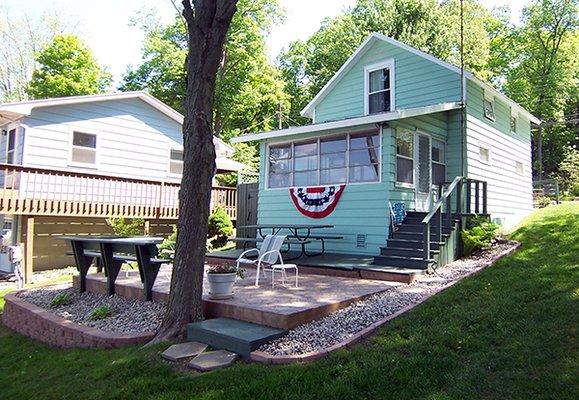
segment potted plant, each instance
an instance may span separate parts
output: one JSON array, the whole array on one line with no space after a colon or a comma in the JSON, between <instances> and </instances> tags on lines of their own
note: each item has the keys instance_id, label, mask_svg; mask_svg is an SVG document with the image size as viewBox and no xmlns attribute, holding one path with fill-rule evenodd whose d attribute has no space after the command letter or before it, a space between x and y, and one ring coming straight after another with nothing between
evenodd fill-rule
<instances>
[{"instance_id":1,"label":"potted plant","mask_svg":"<svg viewBox=\"0 0 579 400\"><path fill-rule=\"evenodd\" d=\"M239 270L235 265L224 265L210 265L207 271L207 278L209 285L209 297L212 299L228 299L233 297L233 286L237 277L243 279L245 270L240 268Z\"/></svg>"}]
</instances>

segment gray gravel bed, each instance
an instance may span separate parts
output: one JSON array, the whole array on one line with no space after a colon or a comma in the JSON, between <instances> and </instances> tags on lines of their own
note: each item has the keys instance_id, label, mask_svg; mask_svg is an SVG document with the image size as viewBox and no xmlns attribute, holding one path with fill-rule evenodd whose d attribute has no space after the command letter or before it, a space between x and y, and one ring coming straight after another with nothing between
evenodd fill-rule
<instances>
[{"instance_id":1,"label":"gray gravel bed","mask_svg":"<svg viewBox=\"0 0 579 400\"><path fill-rule=\"evenodd\" d=\"M105 331L121 333L137 333L157 330L161 322L166 308L164 304L124 298L116 295L110 296L85 292L80 294L76 288L57 286L55 287L42 288L21 292L18 296L31 303L48 310L61 317L83 325L97 328ZM106 304L110 305L113 311L111 316L96 321L92 321L87 318L93 309ZM68 293L72 300L72 304L51 308L50 303L55 296L60 293Z\"/></svg>"},{"instance_id":2,"label":"gray gravel bed","mask_svg":"<svg viewBox=\"0 0 579 400\"><path fill-rule=\"evenodd\" d=\"M297 327L291 330L284 336L260 347L259 350L272 355L298 355L326 348L345 340L374 323L426 297L430 296L436 291L454 281L459 280L468 274L491 264L498 258L516 246L517 242L499 242L488 250L469 258L456 261L436 270L435 274L419 276L411 285L402 285L393 287L383 292L375 294L335 312L325 317Z\"/></svg>"}]
</instances>

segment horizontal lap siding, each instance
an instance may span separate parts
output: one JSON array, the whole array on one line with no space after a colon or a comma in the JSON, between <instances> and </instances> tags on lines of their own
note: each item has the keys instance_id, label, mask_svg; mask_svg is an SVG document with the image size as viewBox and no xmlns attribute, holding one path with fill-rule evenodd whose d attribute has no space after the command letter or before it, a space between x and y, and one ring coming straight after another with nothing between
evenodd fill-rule
<instances>
[{"instance_id":1,"label":"horizontal lap siding","mask_svg":"<svg viewBox=\"0 0 579 400\"><path fill-rule=\"evenodd\" d=\"M97 168L88 170L105 174L120 175L134 178L167 179L169 149L178 147L182 141L180 124L138 99L126 99L64 106L47 107L36 110L25 121L28 127L26 134L26 152L24 162L27 166L54 168L78 168L69 166L70 137L73 130L84 131L97 134Z\"/></svg>"},{"instance_id":2,"label":"horizontal lap siding","mask_svg":"<svg viewBox=\"0 0 579 400\"><path fill-rule=\"evenodd\" d=\"M469 115L467 121L468 177L488 182L488 210L492 218L508 227L515 225L532 210L532 186L531 153L530 142L514 138L489 126L486 122ZM479 150L481 142L491 148L491 156L490 165L480 161ZM522 162L524 171L523 176L516 172L516 161Z\"/></svg>"},{"instance_id":3,"label":"horizontal lap siding","mask_svg":"<svg viewBox=\"0 0 579 400\"><path fill-rule=\"evenodd\" d=\"M385 42L377 42L368 49L364 55L360 58L315 108L316 122L332 121L364 115L364 67L390 58L395 60L395 105L397 109L417 107L460 100L460 77L455 73L439 65L410 52Z\"/></svg>"}]
</instances>

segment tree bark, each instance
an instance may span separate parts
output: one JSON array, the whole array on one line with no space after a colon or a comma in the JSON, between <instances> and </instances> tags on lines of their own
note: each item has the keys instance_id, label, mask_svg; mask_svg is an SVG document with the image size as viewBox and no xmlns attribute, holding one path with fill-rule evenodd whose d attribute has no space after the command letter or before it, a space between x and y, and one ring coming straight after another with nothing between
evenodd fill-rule
<instances>
[{"instance_id":1,"label":"tree bark","mask_svg":"<svg viewBox=\"0 0 579 400\"><path fill-rule=\"evenodd\" d=\"M237 0L193 0L193 7L189 0L183 0L183 15L187 24L188 44L188 54L186 62L186 94L184 108L183 136L184 156L183 173L179 196L180 206L178 224L178 231L169 302L161 327L151 344L181 335L186 323L203 319L202 304L202 286L212 182L216 167L212 123L216 75L221 61L224 43L231 20L236 10Z\"/></svg>"}]
</instances>

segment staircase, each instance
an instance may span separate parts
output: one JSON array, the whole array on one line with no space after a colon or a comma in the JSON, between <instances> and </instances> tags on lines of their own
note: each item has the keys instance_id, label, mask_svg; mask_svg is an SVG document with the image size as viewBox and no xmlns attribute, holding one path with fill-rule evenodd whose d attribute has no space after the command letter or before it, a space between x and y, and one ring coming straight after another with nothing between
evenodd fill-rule
<instances>
[{"instance_id":1,"label":"staircase","mask_svg":"<svg viewBox=\"0 0 579 400\"><path fill-rule=\"evenodd\" d=\"M402 223L387 241L387 245L382 247L379 255L374 257L374 264L382 267L424 270L429 272L438 266L443 265L454 260L457 256L454 244L457 243L458 229L458 219L452 218L450 224L446 221L442 221L442 240L431 240L429 258L424 258L424 228L422 222L428 213L422 212L410 211ZM433 223L430 227L430 237L436 237L439 227L438 223Z\"/></svg>"},{"instance_id":2,"label":"staircase","mask_svg":"<svg viewBox=\"0 0 579 400\"><path fill-rule=\"evenodd\" d=\"M404 269L431 272L436 268L451 262L460 257L460 232L464 217L481 214L487 216L487 183L483 181L457 176L452 182L439 185L437 192L437 200L428 212L420 212L414 211L408 212L401 225L391 229L391 233L386 245L381 248L380 255L374 257L374 264L379 269L394 271Z\"/></svg>"}]
</instances>

